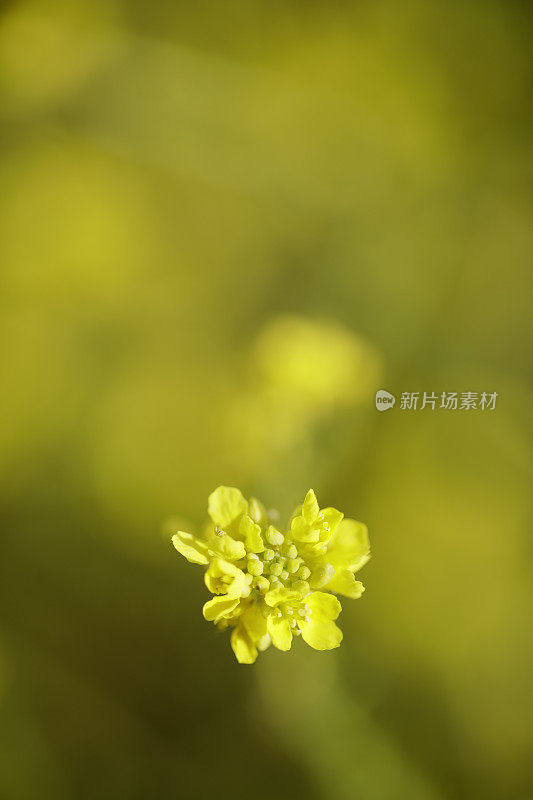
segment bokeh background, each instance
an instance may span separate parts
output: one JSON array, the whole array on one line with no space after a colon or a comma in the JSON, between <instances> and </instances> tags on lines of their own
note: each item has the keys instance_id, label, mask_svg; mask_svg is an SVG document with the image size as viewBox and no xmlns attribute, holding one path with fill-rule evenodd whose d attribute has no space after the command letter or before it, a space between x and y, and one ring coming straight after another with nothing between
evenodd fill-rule
<instances>
[{"instance_id":1,"label":"bokeh background","mask_svg":"<svg viewBox=\"0 0 533 800\"><path fill-rule=\"evenodd\" d=\"M526 800L531 797L532 711L531 379L532 313L531 6L523 1L335 0L149 2L145 0L28 0L3 3L0 18L0 516L0 795L3 800L87 800L196 797L334 800ZM315 653L298 641L289 655L269 649L252 668L236 664L227 639L200 616L207 594L200 572L173 551L164 522L172 516L193 531L204 519L208 494L220 484L236 485L287 515L312 485L323 505L334 505L369 525L373 556L360 575L368 589L361 600L343 603L343 646L332 653ZM497 391L495 411L375 411L374 391Z\"/></svg>"}]
</instances>

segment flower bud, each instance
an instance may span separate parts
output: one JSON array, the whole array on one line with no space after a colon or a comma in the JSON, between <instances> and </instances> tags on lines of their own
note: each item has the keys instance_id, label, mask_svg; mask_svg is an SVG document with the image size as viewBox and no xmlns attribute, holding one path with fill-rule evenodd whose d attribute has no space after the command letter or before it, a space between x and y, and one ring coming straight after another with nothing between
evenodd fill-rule
<instances>
[{"instance_id":1,"label":"flower bud","mask_svg":"<svg viewBox=\"0 0 533 800\"><path fill-rule=\"evenodd\" d=\"M247 572L256 577L261 576L263 572L263 563L259 560L255 559L249 559L247 565Z\"/></svg>"},{"instance_id":2,"label":"flower bud","mask_svg":"<svg viewBox=\"0 0 533 800\"><path fill-rule=\"evenodd\" d=\"M265 515L265 510L261 503L255 498L251 498L248 505L248 513L252 520L257 524L261 522Z\"/></svg>"},{"instance_id":3,"label":"flower bud","mask_svg":"<svg viewBox=\"0 0 533 800\"><path fill-rule=\"evenodd\" d=\"M281 546L284 542L284 535L271 525L266 532L266 539L269 544L275 546Z\"/></svg>"}]
</instances>

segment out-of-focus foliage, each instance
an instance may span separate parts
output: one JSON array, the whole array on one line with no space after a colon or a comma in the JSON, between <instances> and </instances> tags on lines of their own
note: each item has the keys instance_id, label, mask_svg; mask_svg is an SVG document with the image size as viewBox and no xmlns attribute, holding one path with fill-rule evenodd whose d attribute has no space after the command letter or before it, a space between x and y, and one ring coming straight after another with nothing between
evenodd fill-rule
<instances>
[{"instance_id":1,"label":"out-of-focus foliage","mask_svg":"<svg viewBox=\"0 0 533 800\"><path fill-rule=\"evenodd\" d=\"M7 800L199 797L455 800L521 800L532 793L531 489L531 260L532 256L530 8L520 1L306 2L149 3L145 0L10 0L0 11L0 499L1 528L0 713L2 728L0 795ZM322 501L368 523L374 555L365 572L366 594L342 612L343 648L318 654L296 642L290 657L271 649L245 671L194 611L209 595L176 557L160 522L174 513L185 531L202 524L207 494L221 483L258 495L287 515L312 484ZM498 391L498 406L493 412L375 411L372 395L378 387L394 391Z\"/></svg>"}]
</instances>

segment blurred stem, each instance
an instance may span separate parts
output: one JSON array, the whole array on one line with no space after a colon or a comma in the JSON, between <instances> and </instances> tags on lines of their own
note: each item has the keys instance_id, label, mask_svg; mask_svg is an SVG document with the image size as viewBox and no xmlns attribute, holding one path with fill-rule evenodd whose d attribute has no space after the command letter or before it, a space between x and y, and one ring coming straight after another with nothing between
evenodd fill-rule
<instances>
[{"instance_id":1,"label":"blurred stem","mask_svg":"<svg viewBox=\"0 0 533 800\"><path fill-rule=\"evenodd\" d=\"M420 772L416 764L409 762L404 754L399 753L387 735L349 695L344 689L338 674L338 659L336 654L311 652L298 641L289 658L277 653L268 653L257 663L257 683L261 720L266 720L291 754L299 760L328 800L353 800L358 797L367 800L384 800L403 797L413 800L439 800L442 796Z\"/></svg>"}]
</instances>

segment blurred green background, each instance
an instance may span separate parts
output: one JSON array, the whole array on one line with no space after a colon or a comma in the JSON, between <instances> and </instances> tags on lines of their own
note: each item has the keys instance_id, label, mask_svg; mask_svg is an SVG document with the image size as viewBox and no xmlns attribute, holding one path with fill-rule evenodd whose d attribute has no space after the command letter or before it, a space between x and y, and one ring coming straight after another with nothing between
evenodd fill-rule
<instances>
[{"instance_id":1,"label":"blurred green background","mask_svg":"<svg viewBox=\"0 0 533 800\"><path fill-rule=\"evenodd\" d=\"M530 5L523 2L290 0L163 2L143 0L4 2L0 17L0 555L0 795L3 800L87 800L185 797L338 800L525 800L532 797L531 484L532 211ZM334 505L369 525L373 556L360 575L368 590L359 602L344 601L342 648L319 654L297 641L290 655L268 650L252 668L236 664L227 638L202 619L203 575L176 555L161 525L172 514L191 529L203 522L208 494L220 483L234 485L288 514L312 485L322 505ZM374 391L498 391L495 411L375 411Z\"/></svg>"}]
</instances>

